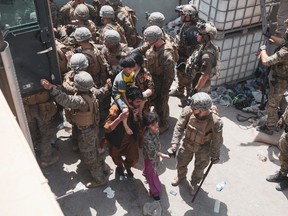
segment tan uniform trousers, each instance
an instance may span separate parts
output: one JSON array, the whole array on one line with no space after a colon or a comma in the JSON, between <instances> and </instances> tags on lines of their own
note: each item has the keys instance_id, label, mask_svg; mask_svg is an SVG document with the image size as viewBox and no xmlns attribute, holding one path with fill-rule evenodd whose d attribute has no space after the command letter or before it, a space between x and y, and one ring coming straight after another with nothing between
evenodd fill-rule
<instances>
[{"instance_id":1,"label":"tan uniform trousers","mask_svg":"<svg viewBox=\"0 0 288 216\"><path fill-rule=\"evenodd\" d=\"M185 178L188 170L187 165L192 161L194 154L195 156L194 169L190 180L192 184L197 184L200 182L204 175L204 170L208 165L210 161L209 151L210 149L210 145L208 144L198 146L189 144L187 143L183 143L179 148L178 152L177 153L177 164L176 166L177 170L178 178Z\"/></svg>"}]
</instances>

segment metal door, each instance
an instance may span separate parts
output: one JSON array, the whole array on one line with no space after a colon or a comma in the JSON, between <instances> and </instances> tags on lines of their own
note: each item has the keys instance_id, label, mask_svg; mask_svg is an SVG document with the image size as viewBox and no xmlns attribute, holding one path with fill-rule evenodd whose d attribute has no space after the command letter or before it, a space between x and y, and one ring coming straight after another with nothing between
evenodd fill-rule
<instances>
[{"instance_id":1,"label":"metal door","mask_svg":"<svg viewBox=\"0 0 288 216\"><path fill-rule=\"evenodd\" d=\"M5 39L9 44L15 68L20 90L22 96L28 96L43 90L42 86L40 84L40 79L44 78L49 80L53 83L61 83L61 76L59 70L52 26L49 9L49 4L47 0L0 0L0 21L1 29L4 33Z\"/></svg>"}]
</instances>

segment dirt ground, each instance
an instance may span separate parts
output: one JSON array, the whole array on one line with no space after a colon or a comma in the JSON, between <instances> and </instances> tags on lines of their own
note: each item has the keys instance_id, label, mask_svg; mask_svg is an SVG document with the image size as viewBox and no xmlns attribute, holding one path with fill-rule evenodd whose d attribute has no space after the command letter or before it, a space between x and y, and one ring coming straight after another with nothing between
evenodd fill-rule
<instances>
[{"instance_id":1,"label":"dirt ground","mask_svg":"<svg viewBox=\"0 0 288 216\"><path fill-rule=\"evenodd\" d=\"M216 104L224 124L224 143L221 150L221 162L213 166L202 187L194 203L191 202L192 198L188 191L188 180L183 181L178 187L173 187L170 183L176 174L175 165L177 161L173 158L169 160L165 159L161 162L158 171L162 185L161 204L163 216L205 216L218 215L245 216L249 215L258 216L274 215L281 216L287 215L287 208L288 190L279 193L275 188L276 184L266 182L265 177L279 170L278 147L270 146L261 142L253 142L258 134L249 122L238 122L235 116L239 113L248 116L252 116L230 107L225 107ZM81 162L80 155L72 151L69 138L58 141L60 160L56 165L42 170L47 179L52 190L64 214L68 216L106 216L110 215L123 216L138 216L143 215L143 204L154 201L148 194L148 187L142 174L143 160L141 148L139 164L133 169L134 179L115 179L115 172L110 175L108 184L95 189L87 189L83 187L90 177L88 171ZM179 99L171 97L169 101L170 105L170 129L160 136L163 152L169 147L173 132L173 128L182 109L178 107ZM109 186L115 193L114 198L108 198L104 191ZM114 171L115 166L108 155L106 161ZM215 186L219 183L225 183L222 191L217 191ZM193 163L190 163L187 179L189 179L193 168ZM275 143L279 139L281 132L271 138ZM63 130L59 134L66 134Z\"/></svg>"}]
</instances>

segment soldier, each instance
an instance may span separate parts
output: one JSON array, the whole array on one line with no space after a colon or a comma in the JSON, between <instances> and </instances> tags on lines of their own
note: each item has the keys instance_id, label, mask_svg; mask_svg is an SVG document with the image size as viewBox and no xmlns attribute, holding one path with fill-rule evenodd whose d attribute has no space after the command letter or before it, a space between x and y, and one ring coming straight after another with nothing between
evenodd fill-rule
<instances>
[{"instance_id":1,"label":"soldier","mask_svg":"<svg viewBox=\"0 0 288 216\"><path fill-rule=\"evenodd\" d=\"M30 96L23 97L23 102L28 123L36 154L39 159L39 164L41 168L45 168L57 162L59 157L53 150L51 145L53 140L50 139L56 138L56 131L53 129L52 120L57 111L57 107L55 103L50 97L48 91L42 91L44 92L37 93Z\"/></svg>"},{"instance_id":2,"label":"soldier","mask_svg":"<svg viewBox=\"0 0 288 216\"><path fill-rule=\"evenodd\" d=\"M70 1L60 8L60 12L63 20L62 23L64 25L70 24L72 20L74 20L76 19L74 15L75 15L74 12L75 8L80 4L83 4L88 7L89 11L89 19L94 20L97 16L97 12L93 6L85 2L85 0L70 0Z\"/></svg>"},{"instance_id":3,"label":"soldier","mask_svg":"<svg viewBox=\"0 0 288 216\"><path fill-rule=\"evenodd\" d=\"M108 30L104 35L104 45L105 45L102 50L102 52L110 67L109 72L110 72L109 76L113 82L116 76L121 70L121 68L119 64L120 59L128 54L130 51L127 45L122 43L120 43L120 36L118 32L114 30Z\"/></svg>"},{"instance_id":4,"label":"soldier","mask_svg":"<svg viewBox=\"0 0 288 216\"><path fill-rule=\"evenodd\" d=\"M136 48L140 42L141 38L138 34L136 28L137 18L135 14L135 11L128 7L127 6L123 7L122 4L121 0L108 0L109 5L110 5L114 8L117 23L118 23L123 27L125 31L125 35L128 43L128 46L131 47Z\"/></svg>"},{"instance_id":5,"label":"soldier","mask_svg":"<svg viewBox=\"0 0 288 216\"><path fill-rule=\"evenodd\" d=\"M176 41L178 48L179 59L177 63L178 88L171 90L169 96L184 97L184 92L186 87L186 95L189 96L191 92L192 88L192 75L185 73L185 64L187 60L192 53L198 48L199 44L197 40L198 31L196 27L198 20L198 12L195 7L196 6L190 4L182 5L179 8L182 24L180 31L176 37Z\"/></svg>"},{"instance_id":6,"label":"soldier","mask_svg":"<svg viewBox=\"0 0 288 216\"><path fill-rule=\"evenodd\" d=\"M111 107L109 111L109 115L104 126L106 131L106 138L109 144L109 153L112 158L113 162L117 165L116 172L119 176L124 176L124 166L126 170L129 177L133 177L134 175L131 169L138 161L139 157L138 147L136 143L138 136L139 126L140 120L138 114L140 105L143 99L142 93L140 89L136 87L130 87L126 92L126 96L129 103L133 108L133 110L130 108L128 113L121 112L118 106L114 103ZM125 131L123 124L123 119L126 119L130 127L133 131L133 135L128 135ZM125 156L125 160L123 160L122 156Z\"/></svg>"},{"instance_id":7,"label":"soldier","mask_svg":"<svg viewBox=\"0 0 288 216\"><path fill-rule=\"evenodd\" d=\"M103 156L101 156L97 150L99 147L98 133L99 131L99 107L98 102L95 96L90 91L94 84L92 77L90 74L84 71L81 71L74 76L74 82L77 92L73 95L68 95L55 86L50 83L46 80L41 80L41 84L45 89L49 90L51 95L55 98L56 102L66 108L69 108L70 114L69 112L70 119L77 128L78 143L79 149L83 157L83 161L87 166L91 174L93 179L85 187L91 188L95 187L100 186L108 182L108 177L110 172L109 167L105 162Z\"/></svg>"},{"instance_id":8,"label":"soldier","mask_svg":"<svg viewBox=\"0 0 288 216\"><path fill-rule=\"evenodd\" d=\"M89 64L88 68L85 70L92 75L94 82L98 88L102 87L106 84L108 77L109 79L108 68L108 64L104 56L94 43L90 40L92 36L91 32L88 28L84 27L80 27L75 30L75 34L74 35L77 42L80 46L77 50L77 51L82 53L87 57Z\"/></svg>"},{"instance_id":9,"label":"soldier","mask_svg":"<svg viewBox=\"0 0 288 216\"><path fill-rule=\"evenodd\" d=\"M278 146L280 150L280 154L279 158L280 162L280 170L273 175L268 176L266 179L269 182L275 182L280 183L276 186L276 190L281 191L282 191L288 188L288 176L287 178L288 170L288 132L287 128L288 122L288 106L287 106L284 113L283 114L280 119L277 123L277 128L282 128L285 124L285 129L282 134L279 141Z\"/></svg>"},{"instance_id":10,"label":"soldier","mask_svg":"<svg viewBox=\"0 0 288 216\"><path fill-rule=\"evenodd\" d=\"M115 13L112 7L108 5L104 5L100 10L100 16L104 25L101 30L100 32L99 41L100 44L103 44L105 32L109 30L114 30L118 32L120 36L120 43L128 44L127 43L127 42L124 29L115 21Z\"/></svg>"},{"instance_id":11,"label":"soldier","mask_svg":"<svg viewBox=\"0 0 288 216\"><path fill-rule=\"evenodd\" d=\"M77 42L75 39L75 30L80 27L84 27L88 28L92 35L91 36L92 39L95 43L97 40L97 33L96 25L89 18L89 10L87 6L83 4L80 4L75 8L74 13L74 17L77 19L72 21L72 24L67 24L69 25L58 27L58 31L60 35L60 40L67 46L77 47Z\"/></svg>"},{"instance_id":12,"label":"soldier","mask_svg":"<svg viewBox=\"0 0 288 216\"><path fill-rule=\"evenodd\" d=\"M194 171L193 171L189 185L191 195L194 195L197 189L197 185L203 177L203 171L208 166L210 159L214 164L219 162L220 152L220 148L223 142L222 131L223 124L216 111L216 107L212 107L212 101L209 95L203 92L200 92L192 96L192 97L190 106L186 106L182 111L180 116L175 126L171 143L172 147L168 151L176 152L176 146L180 143L184 130L185 132L183 142L180 146L177 155L177 175L171 183L173 186L177 186L186 177L188 164L192 161L194 154L195 156Z\"/></svg>"},{"instance_id":13,"label":"soldier","mask_svg":"<svg viewBox=\"0 0 288 216\"><path fill-rule=\"evenodd\" d=\"M155 88L151 101L154 106L155 111L159 117L159 133L161 134L169 129L168 117L169 119L169 107L168 103L169 97L169 89L173 81L175 74L175 62L173 56L173 48L168 42L168 44L162 39L163 35L162 30L157 26L149 26L144 32L144 37L151 47L150 47L146 53L147 63L147 70L151 72Z\"/></svg>"},{"instance_id":14,"label":"soldier","mask_svg":"<svg viewBox=\"0 0 288 216\"><path fill-rule=\"evenodd\" d=\"M201 22L197 24L197 28L199 33L197 39L201 44L198 50L194 51L187 61L186 69L186 73L191 74L193 80L192 84L193 90L192 88L191 95L192 95L198 92L209 92L211 85L211 78L214 76L219 74L219 47L212 42L216 38L217 30L214 24L210 22Z\"/></svg>"},{"instance_id":15,"label":"soldier","mask_svg":"<svg viewBox=\"0 0 288 216\"><path fill-rule=\"evenodd\" d=\"M158 12L154 12L150 14L149 15L147 19L148 21L147 25L148 27L154 25L155 25L161 28L163 35L163 39L164 39L166 43L171 43L172 47L173 45L175 50L176 49L178 48L174 41L174 38L172 36L168 35L166 31L165 31L163 27L165 22L165 17L162 13Z\"/></svg>"},{"instance_id":16,"label":"soldier","mask_svg":"<svg viewBox=\"0 0 288 216\"><path fill-rule=\"evenodd\" d=\"M100 13L100 8L103 6L108 4L106 0L93 0L92 4L96 10L97 12L97 16L95 22L96 25L99 26L103 26L103 24L101 20Z\"/></svg>"},{"instance_id":17,"label":"soldier","mask_svg":"<svg viewBox=\"0 0 288 216\"><path fill-rule=\"evenodd\" d=\"M282 46L280 48L277 52L270 56L267 54L265 45L261 45L260 50L261 50L260 55L261 60L264 66L271 67L271 71L270 74L272 74L271 78L269 81L269 86L270 86L268 94L268 100L266 108L268 116L267 119L266 124L257 128L261 132L263 132L269 135L272 135L276 124L278 120L278 107L283 95L288 89L288 76L287 72L288 68L288 29L287 27L285 34ZM288 23L288 19L285 22L286 26Z\"/></svg>"}]
</instances>

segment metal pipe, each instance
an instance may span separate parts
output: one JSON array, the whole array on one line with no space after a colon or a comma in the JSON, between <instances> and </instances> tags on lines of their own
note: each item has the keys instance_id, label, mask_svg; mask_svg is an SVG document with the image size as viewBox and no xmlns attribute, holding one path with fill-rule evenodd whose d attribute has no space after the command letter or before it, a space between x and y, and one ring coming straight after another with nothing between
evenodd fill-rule
<instances>
[{"instance_id":1,"label":"metal pipe","mask_svg":"<svg viewBox=\"0 0 288 216\"><path fill-rule=\"evenodd\" d=\"M22 101L22 98L20 94L19 86L17 80L15 69L14 65L9 46L9 44L5 41L4 40L3 35L1 30L0 33L0 50L4 68L7 78L12 97L13 102L15 107L17 119L18 119L18 123L35 157L35 154L34 149L31 137L27 120L24 108Z\"/></svg>"}]
</instances>

